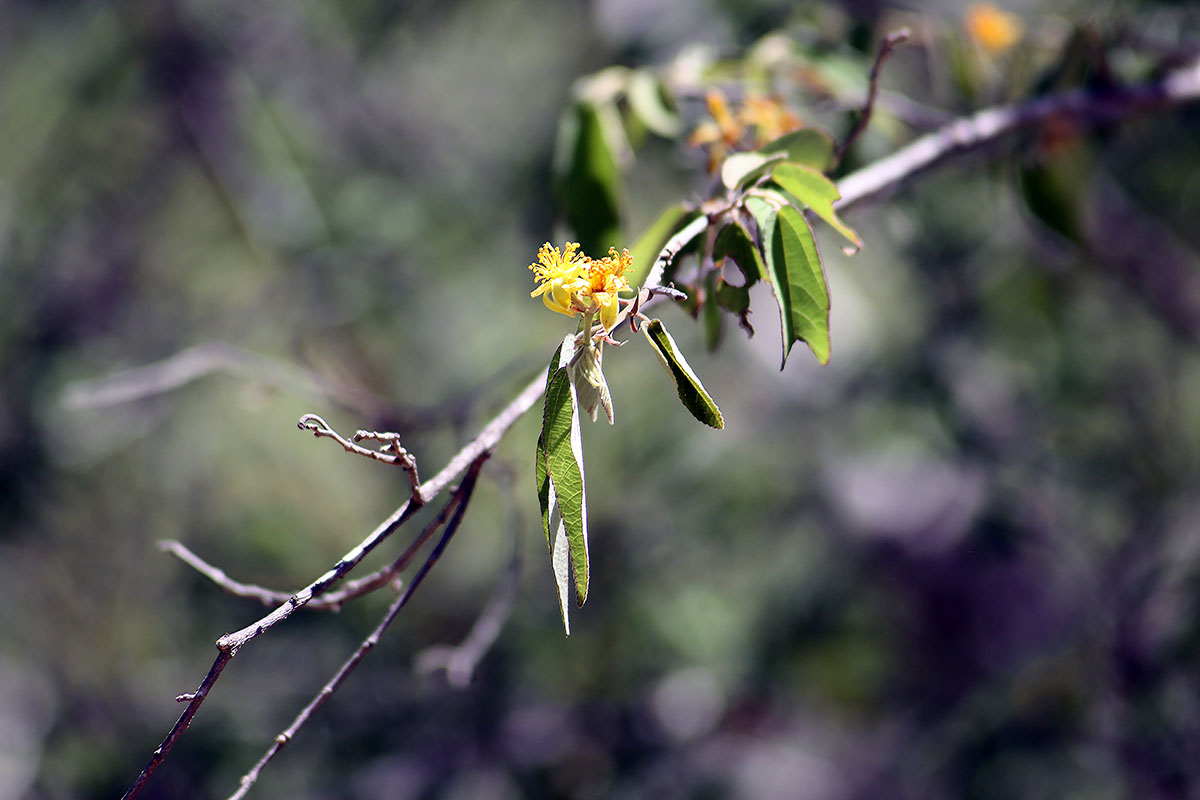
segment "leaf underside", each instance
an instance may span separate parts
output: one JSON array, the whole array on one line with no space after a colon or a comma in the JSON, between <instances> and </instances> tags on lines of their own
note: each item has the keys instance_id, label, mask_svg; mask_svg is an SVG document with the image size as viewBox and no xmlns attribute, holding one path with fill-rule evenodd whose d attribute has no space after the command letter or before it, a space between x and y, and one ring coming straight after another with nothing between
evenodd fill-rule
<instances>
[{"instance_id":1,"label":"leaf underside","mask_svg":"<svg viewBox=\"0 0 1200 800\"><path fill-rule=\"evenodd\" d=\"M675 342L660 320L654 318L642 328L643 332L653 348L660 361L674 382L679 398L687 410L697 419L705 424L717 429L723 428L723 418L719 409L679 351Z\"/></svg>"}]
</instances>

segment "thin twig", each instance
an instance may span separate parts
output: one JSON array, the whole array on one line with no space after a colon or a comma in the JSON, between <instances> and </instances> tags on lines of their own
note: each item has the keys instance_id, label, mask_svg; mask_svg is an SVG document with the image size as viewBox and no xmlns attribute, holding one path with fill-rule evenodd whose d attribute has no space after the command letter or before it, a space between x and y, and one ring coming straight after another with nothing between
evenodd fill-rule
<instances>
[{"instance_id":1,"label":"thin twig","mask_svg":"<svg viewBox=\"0 0 1200 800\"><path fill-rule=\"evenodd\" d=\"M394 585L398 575L408 566L418 550L444 522L448 512L444 510L430 522L406 549L389 565L361 578L346 581L339 590L327 592L305 604L307 609L337 611L348 601L388 585ZM221 569L205 561L180 542L165 539L159 543L159 547L195 569L229 594L240 597L257 600L269 606L287 602L293 594L238 581L230 577Z\"/></svg>"},{"instance_id":2,"label":"thin twig","mask_svg":"<svg viewBox=\"0 0 1200 800\"><path fill-rule=\"evenodd\" d=\"M436 545L402 593L390 607L380 623L309 703L301 711L289 726L277 736L268 750L242 779L238 788L228 800L237 800L245 795L258 778L262 770L312 716L344 682L368 653L377 645L383 633L387 629L407 603L441 556L460 525L483 463L490 455L490 451L484 451L475 460L452 497L447 503L444 513L453 507L453 515Z\"/></svg>"},{"instance_id":3,"label":"thin twig","mask_svg":"<svg viewBox=\"0 0 1200 800\"><path fill-rule=\"evenodd\" d=\"M153 752L151 759L124 795L122 800L131 800L139 796L149 779L171 750L190 723L225 667L236 653L230 650L220 650L209 671L195 692L179 696L188 698L188 705L162 742Z\"/></svg>"},{"instance_id":4,"label":"thin twig","mask_svg":"<svg viewBox=\"0 0 1200 800\"><path fill-rule=\"evenodd\" d=\"M834 165L839 165L852 145L868 127L876 99L879 79L883 64L896 46L908 40L911 36L911 29L902 28L886 36L881 43L869 75L869 90L864 106L858 117L854 126L834 155Z\"/></svg>"},{"instance_id":5,"label":"thin twig","mask_svg":"<svg viewBox=\"0 0 1200 800\"><path fill-rule=\"evenodd\" d=\"M348 452L388 464L401 466L408 475L413 497L418 506L424 502L420 490L420 484L416 460L412 454L399 444L399 434L394 433L359 430L353 436L353 441L340 436L321 416L309 413L302 416L297 423L298 428L308 431L318 438L329 438L335 440ZM370 440L385 443L382 448L375 450L361 446L356 442Z\"/></svg>"}]
</instances>

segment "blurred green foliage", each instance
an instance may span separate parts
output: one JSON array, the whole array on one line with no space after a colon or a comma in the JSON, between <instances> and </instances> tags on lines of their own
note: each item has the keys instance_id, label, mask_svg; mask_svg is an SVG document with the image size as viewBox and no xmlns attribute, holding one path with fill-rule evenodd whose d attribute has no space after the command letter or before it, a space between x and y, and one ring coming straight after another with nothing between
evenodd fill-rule
<instances>
[{"instance_id":1,"label":"blurred green foliage","mask_svg":"<svg viewBox=\"0 0 1200 800\"><path fill-rule=\"evenodd\" d=\"M613 350L605 362L619 424L585 427L592 557L590 598L564 640L529 477L538 419L524 418L502 443L445 558L374 653L266 772L252 797L543 798L1180 798L1200 793L1200 227L1200 115L1191 107L1097 131L1050 130L947 168L849 219L866 246L851 258L818 229L833 298L830 366L796 356L781 374L769 289L751 290L753 339L729 329L715 354L678 309L662 316L725 416L725 431L709 431L684 413L648 347ZM322 573L405 497L405 477L294 430L301 413L319 412L340 429L397 429L428 475L545 364L564 323L530 299L529 261L556 229L552 148L575 79L613 63L658 67L700 44L735 65L743 52L769 64L774 29L806 51L811 66L792 78L814 97L811 116L842 135L852 120L838 94L865 83L873 40L904 23L920 35L888 63L876 122L848 155L847 170L893 150L926 118L1106 77L1103 69L1066 70L1056 60L1079 22L1095 26L1110 80L1139 79L1197 50L1197 12L1185 3L1116 3L1097 10L1025 2L1026 38L1010 53L988 56L964 38L957 3L914 10L890 4L550 2L443 3L10 2L0 6L0 799L113 797L127 787L181 710L173 699L203 678L217 637L261 615L155 549L157 539L176 538L240 579L293 590ZM378 596L331 614L300 613L237 656L145 797L221 797L376 622L390 598ZM163 394L101 408L63 402L73 386L211 342L225 342L330 380L334 396L267 373L210 376ZM703 189L704 157L647 135L622 177L620 228L632 238L666 206ZM524 567L513 616L465 691L412 668L423 648L461 640L503 575L515 535ZM694 125L699 102L677 109Z\"/></svg>"}]
</instances>

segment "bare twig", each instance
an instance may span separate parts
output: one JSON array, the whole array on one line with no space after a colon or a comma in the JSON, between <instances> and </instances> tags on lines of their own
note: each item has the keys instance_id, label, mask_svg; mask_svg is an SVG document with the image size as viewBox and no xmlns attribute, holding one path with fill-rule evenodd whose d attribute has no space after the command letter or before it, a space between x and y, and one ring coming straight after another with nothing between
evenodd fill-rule
<instances>
[{"instance_id":1,"label":"bare twig","mask_svg":"<svg viewBox=\"0 0 1200 800\"><path fill-rule=\"evenodd\" d=\"M460 525L483 463L490 456L490 451L484 451L475 460L443 511L445 515L453 508L453 514L440 539L406 588L392 605L376 628L360 645L330 680L304 708L287 728L277 736L271 746L243 778L237 791L228 800L241 799L256 781L262 770L342 684L364 658L378 643L382 635L407 603L438 560Z\"/></svg>"},{"instance_id":2,"label":"bare twig","mask_svg":"<svg viewBox=\"0 0 1200 800\"><path fill-rule=\"evenodd\" d=\"M345 450L383 463L401 466L408 475L414 501L418 506L425 501L420 492L420 481L415 457L399 444L399 434L394 433L359 430L353 436L353 440L348 440L336 432L322 417L312 413L303 415L298 421L297 428L311 432L316 438L331 438L340 444ZM382 448L375 450L363 447L356 442L370 440L385 443Z\"/></svg>"},{"instance_id":3,"label":"bare twig","mask_svg":"<svg viewBox=\"0 0 1200 800\"><path fill-rule=\"evenodd\" d=\"M153 752L151 759L124 795L122 800L131 800L139 796L149 779L169 753L182 734L187 728L225 667L234 656L234 652L227 650L220 650L209 671L195 692L179 696L178 700L186 699L188 704L184 711L162 742Z\"/></svg>"},{"instance_id":4,"label":"bare twig","mask_svg":"<svg viewBox=\"0 0 1200 800\"><path fill-rule=\"evenodd\" d=\"M837 150L834 157L834 165L840 164L849 149L869 125L878 90L878 83L883 64L896 46L908 40L911 36L911 29L902 28L885 37L880 46L870 72L868 96L854 126Z\"/></svg>"}]
</instances>

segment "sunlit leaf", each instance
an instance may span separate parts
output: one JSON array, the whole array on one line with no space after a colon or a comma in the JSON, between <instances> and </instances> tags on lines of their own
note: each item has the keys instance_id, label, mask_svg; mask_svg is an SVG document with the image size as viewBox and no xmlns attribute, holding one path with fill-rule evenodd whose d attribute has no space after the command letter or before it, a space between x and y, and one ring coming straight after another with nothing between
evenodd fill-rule
<instances>
[{"instance_id":1,"label":"sunlit leaf","mask_svg":"<svg viewBox=\"0 0 1200 800\"><path fill-rule=\"evenodd\" d=\"M810 226L802 213L789 204L780 208L757 197L747 198L746 206L755 217L759 226L767 275L772 285L780 311L783 352L781 370L795 341L805 341L821 364L827 364L830 354L829 313L830 303L828 289L816 244Z\"/></svg>"},{"instance_id":2,"label":"sunlit leaf","mask_svg":"<svg viewBox=\"0 0 1200 800\"><path fill-rule=\"evenodd\" d=\"M680 400L692 415L705 424L718 429L723 428L723 418L719 409L679 351L673 339L659 319L653 319L641 328L675 385Z\"/></svg>"},{"instance_id":3,"label":"sunlit leaf","mask_svg":"<svg viewBox=\"0 0 1200 800\"><path fill-rule=\"evenodd\" d=\"M804 165L786 162L777 165L772 169L771 178L778 186L793 196L839 232L857 248L861 247L861 241L856 232L844 223L837 215L832 204L840 198L840 192L832 181L819 171Z\"/></svg>"},{"instance_id":4,"label":"sunlit leaf","mask_svg":"<svg viewBox=\"0 0 1200 800\"><path fill-rule=\"evenodd\" d=\"M543 423L538 461L545 466L548 515L557 509L574 579L574 591L577 602L582 605L587 595L589 572L588 542L583 459L576 389L571 379L569 365L573 352L573 336L568 336L558 350L549 372L544 402ZM540 465L536 471L539 478L539 496L542 488ZM552 555L560 544L550 541ZM543 518L548 533L549 515ZM556 579L561 579L561 572L556 568ZM564 613L564 626L568 622Z\"/></svg>"}]
</instances>

